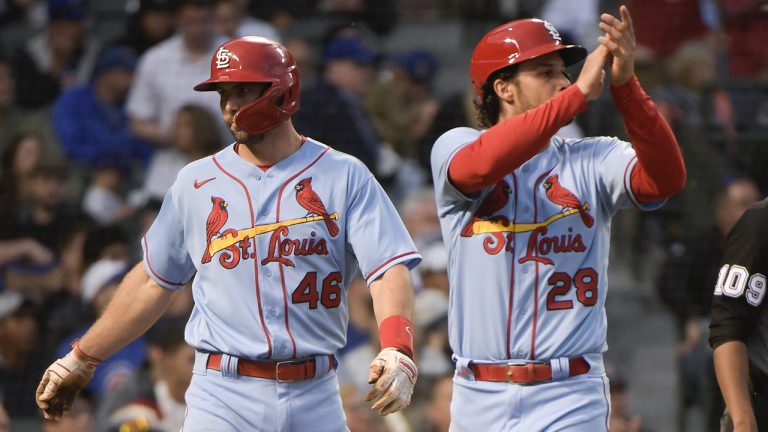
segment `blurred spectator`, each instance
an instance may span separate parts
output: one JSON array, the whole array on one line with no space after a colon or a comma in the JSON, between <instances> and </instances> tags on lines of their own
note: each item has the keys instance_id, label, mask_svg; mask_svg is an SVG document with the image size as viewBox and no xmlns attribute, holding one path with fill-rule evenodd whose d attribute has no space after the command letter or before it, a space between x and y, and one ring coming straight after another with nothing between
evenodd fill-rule
<instances>
[{"instance_id":1,"label":"blurred spectator","mask_svg":"<svg viewBox=\"0 0 768 432\"><path fill-rule=\"evenodd\" d=\"M669 123L678 139L685 160L688 177L685 189L676 197L670 200L669 205L651 217L659 218L665 235L672 241L679 240L686 229L698 230L705 229L711 224L711 204L717 191L720 187L719 180L735 169L735 162L726 154L726 148L713 142L712 134L733 136L735 132L733 107L727 92L717 87L716 52L709 43L702 41L691 41L682 45L666 62L668 79L651 92L659 111ZM705 106L712 106L712 111L704 110Z\"/></svg>"},{"instance_id":2,"label":"blurred spectator","mask_svg":"<svg viewBox=\"0 0 768 432\"><path fill-rule=\"evenodd\" d=\"M88 37L84 21L88 13L84 0L48 0L48 9L49 21L47 29L26 42L17 52L13 61L16 83L16 99L19 106L32 109L43 108L52 103L62 90L66 90L74 85L87 82L92 70L98 50L97 42Z\"/></svg>"},{"instance_id":3,"label":"blurred spectator","mask_svg":"<svg viewBox=\"0 0 768 432\"><path fill-rule=\"evenodd\" d=\"M146 335L148 368L136 371L102 401L97 418L98 430L105 430L117 423L125 423L131 405L140 405L151 408L158 414L156 419L147 419L150 428L164 432L175 432L182 429L186 407L184 395L191 380L195 354L195 350L184 341L184 334L186 318L167 319L161 320L150 329Z\"/></svg>"},{"instance_id":4,"label":"blurred spectator","mask_svg":"<svg viewBox=\"0 0 768 432\"><path fill-rule=\"evenodd\" d=\"M425 172L431 173L431 166L430 156L433 144L445 131L458 127L469 127L480 128L479 122L476 116L476 111L474 106L475 92L472 86L468 85L464 91L447 96L441 102L429 129L417 144L417 156L419 161ZM431 174L427 177L431 184Z\"/></svg>"},{"instance_id":5,"label":"blurred spectator","mask_svg":"<svg viewBox=\"0 0 768 432\"><path fill-rule=\"evenodd\" d=\"M399 212L405 226L416 245L419 251L435 241L441 239L441 233L435 198L434 190L430 187L412 191L407 195L405 199L399 207Z\"/></svg>"},{"instance_id":6,"label":"blurred spectator","mask_svg":"<svg viewBox=\"0 0 768 432\"><path fill-rule=\"evenodd\" d=\"M5 150L9 140L17 131L18 126L22 121L24 116L20 109L15 105L15 83L12 74L11 66L8 60L0 54L0 152Z\"/></svg>"},{"instance_id":7,"label":"blurred spectator","mask_svg":"<svg viewBox=\"0 0 768 432\"><path fill-rule=\"evenodd\" d=\"M41 161L43 149L43 145L39 136L32 134L20 134L11 138L8 146L2 153L0 160L0 201L3 207L8 208L18 205L29 198L30 177L34 169Z\"/></svg>"},{"instance_id":8,"label":"blurred spectator","mask_svg":"<svg viewBox=\"0 0 768 432\"><path fill-rule=\"evenodd\" d=\"M313 87L317 79L317 68L315 55L314 51L307 40L303 38L295 36L289 36L284 39L283 45L292 55L300 73L301 87L308 88Z\"/></svg>"},{"instance_id":9,"label":"blurred spectator","mask_svg":"<svg viewBox=\"0 0 768 432\"><path fill-rule=\"evenodd\" d=\"M717 0L723 16L723 27L728 40L727 55L731 75L738 78L768 78L768 46L765 42L768 37L768 11L765 0Z\"/></svg>"},{"instance_id":10,"label":"blurred spectator","mask_svg":"<svg viewBox=\"0 0 768 432\"><path fill-rule=\"evenodd\" d=\"M414 313L414 346L419 348L417 358L420 377L425 378L445 375L453 370L453 365L451 361L451 351L448 345L448 330L447 326L448 300L447 295L438 290L430 288L424 288L415 296ZM441 272L445 273L444 267Z\"/></svg>"},{"instance_id":11,"label":"blurred spectator","mask_svg":"<svg viewBox=\"0 0 768 432\"><path fill-rule=\"evenodd\" d=\"M313 86L302 90L301 99L302 109L294 115L293 120L299 132L324 143L332 143L335 149L354 156L361 160L374 174L378 173L377 165L379 152L379 141L371 123L365 114L362 103L364 97L369 93L374 73L373 63L376 55L358 37L342 37L333 40L326 48L323 78Z\"/></svg>"},{"instance_id":12,"label":"blurred spectator","mask_svg":"<svg viewBox=\"0 0 768 432\"><path fill-rule=\"evenodd\" d=\"M704 96L704 90L715 83L717 78L716 59L717 54L714 48L707 42L697 40L685 43L671 55L667 62L667 67L669 79L666 84L656 88L653 93L653 98L662 114L676 133L685 136L695 130L705 128L712 124L716 125L720 130L730 134L734 133L733 109L730 105L727 94L721 90L710 95L713 99L713 104L716 109L713 114L715 118L708 122L702 116L702 100Z\"/></svg>"},{"instance_id":13,"label":"blurred spectator","mask_svg":"<svg viewBox=\"0 0 768 432\"><path fill-rule=\"evenodd\" d=\"M112 46L101 53L96 64L91 82L70 89L61 94L54 105L52 119L58 138L70 160L83 164L87 168L91 168L104 159L118 160L129 167L133 161L147 163L151 152L151 146L135 137L130 130L127 116L124 110L124 104L133 79L133 72L136 66L137 57L128 47Z\"/></svg>"},{"instance_id":14,"label":"blurred spectator","mask_svg":"<svg viewBox=\"0 0 768 432\"><path fill-rule=\"evenodd\" d=\"M678 343L677 352L681 386L681 430L688 431L692 422L706 423L708 431L716 431L719 426L719 417L724 407L714 377L711 351L706 339L712 292L712 281L717 279L726 236L743 212L760 198L759 190L750 179L738 178L729 181L717 196L712 209L714 224L706 230L689 232L689 239L684 243L673 243L659 275L657 289L661 299L675 316L678 330ZM703 413L703 418L697 417L698 413Z\"/></svg>"},{"instance_id":15,"label":"blurred spectator","mask_svg":"<svg viewBox=\"0 0 768 432\"><path fill-rule=\"evenodd\" d=\"M99 224L108 224L120 222L130 217L135 213L136 209L125 200L124 196L126 179L130 176L127 161L116 156L105 155L99 160L93 162L90 178L82 200L83 211Z\"/></svg>"},{"instance_id":16,"label":"blurred spectator","mask_svg":"<svg viewBox=\"0 0 768 432\"><path fill-rule=\"evenodd\" d=\"M10 53L29 39L39 32L44 30L48 22L47 0L4 0L0 2L0 52Z\"/></svg>"},{"instance_id":17,"label":"blurred spectator","mask_svg":"<svg viewBox=\"0 0 768 432\"><path fill-rule=\"evenodd\" d=\"M350 432L389 432L390 430L386 425L383 419L375 414L369 407L367 402L365 402L364 397L365 393L359 392L354 386L348 385L340 385L340 393L346 418L346 423Z\"/></svg>"},{"instance_id":18,"label":"blurred spectator","mask_svg":"<svg viewBox=\"0 0 768 432\"><path fill-rule=\"evenodd\" d=\"M48 314L48 319L46 323L46 346L53 347L58 346L62 343L73 333L95 321L96 315L90 306L83 302L82 294L84 272L95 262L105 259L126 262L130 260L128 235L121 226L113 225L96 226L88 225L82 239L82 244L79 249L80 255L80 263L76 264L80 271L76 276L77 286L71 287L65 292L49 301L52 310ZM75 257L66 258L75 262ZM62 260L66 259L62 255Z\"/></svg>"},{"instance_id":19,"label":"blurred spectator","mask_svg":"<svg viewBox=\"0 0 768 432\"><path fill-rule=\"evenodd\" d=\"M120 281L129 269L127 262L121 260L103 259L91 265L86 271L82 279L82 300L91 310L94 317L99 317L114 294ZM145 358L146 350L146 343L144 337L140 337L130 344L100 364L96 370L93 378L86 387L98 399L116 388L133 372L139 368ZM62 357L70 351L70 346L74 340L82 336L92 323L87 325L68 337L65 342L57 348L57 357Z\"/></svg>"},{"instance_id":20,"label":"blurred spectator","mask_svg":"<svg viewBox=\"0 0 768 432\"><path fill-rule=\"evenodd\" d=\"M175 22L173 12L173 0L133 0L127 3L129 15L124 36L118 40L115 44L129 47L138 55L142 55L150 48L171 37L175 29Z\"/></svg>"},{"instance_id":21,"label":"blurred spectator","mask_svg":"<svg viewBox=\"0 0 768 432\"><path fill-rule=\"evenodd\" d=\"M447 374L435 381L430 394L429 400L425 408L427 420L429 424L428 432L448 432L449 430L451 416L450 411L450 404L452 399L453 379L452 374Z\"/></svg>"},{"instance_id":22,"label":"blurred spectator","mask_svg":"<svg viewBox=\"0 0 768 432\"><path fill-rule=\"evenodd\" d=\"M34 396L36 388L36 383L45 369L48 357L39 341L39 330L32 301L15 291L5 289L0 295L0 385L4 393L8 396L5 401L5 406L11 419L35 417L39 415Z\"/></svg>"},{"instance_id":23,"label":"blurred spectator","mask_svg":"<svg viewBox=\"0 0 768 432\"><path fill-rule=\"evenodd\" d=\"M346 344L336 355L343 356L349 351L361 345L369 344L372 336L370 334L371 321L373 317L370 313L371 303L371 296L366 282L358 273L348 285L347 292L350 318L347 329L347 340Z\"/></svg>"},{"instance_id":24,"label":"blurred spectator","mask_svg":"<svg viewBox=\"0 0 768 432\"><path fill-rule=\"evenodd\" d=\"M70 410L63 415L58 421L43 421L43 425L42 432L89 432L94 431L94 422L93 403L89 392L85 391L80 393L74 401Z\"/></svg>"},{"instance_id":25,"label":"blurred spectator","mask_svg":"<svg viewBox=\"0 0 768 432\"><path fill-rule=\"evenodd\" d=\"M136 136L160 145L171 144L173 123L178 109L185 104L194 103L204 106L217 116L221 115L217 95L192 91L194 86L210 77L210 59L217 46L225 42L225 38L216 33L213 14L215 0L180 0L177 11L178 33L148 50L140 59L126 107L131 123L131 128ZM219 122L219 130L223 141L231 142L231 135L223 122Z\"/></svg>"},{"instance_id":26,"label":"blurred spectator","mask_svg":"<svg viewBox=\"0 0 768 432\"><path fill-rule=\"evenodd\" d=\"M688 41L700 39L709 33L709 29L704 21L701 10L703 1L699 0L631 0L628 6L632 13L635 32L638 46L648 48L657 58L664 58L672 54L683 44Z\"/></svg>"},{"instance_id":27,"label":"blurred spectator","mask_svg":"<svg viewBox=\"0 0 768 432\"><path fill-rule=\"evenodd\" d=\"M64 285L63 272L57 261L59 249L67 239L68 228L79 216L69 208L66 182L69 174L66 166L54 163L41 163L36 166L29 177L29 199L25 202L18 202L14 205L0 208L0 216L5 222L0 228L0 240L14 240L33 239L47 249L55 259L45 262L39 257L32 261L16 260L6 265L5 274L5 286L21 290L39 302L46 296L61 289Z\"/></svg>"},{"instance_id":28,"label":"blurred spectator","mask_svg":"<svg viewBox=\"0 0 768 432\"><path fill-rule=\"evenodd\" d=\"M628 384L624 378L615 373L609 374L609 382L611 405L611 411L609 421L609 432L652 432L651 430L643 426L641 418L639 416L631 414L629 399Z\"/></svg>"},{"instance_id":29,"label":"blurred spectator","mask_svg":"<svg viewBox=\"0 0 768 432\"><path fill-rule=\"evenodd\" d=\"M175 180L178 173L182 168L191 162L219 151L223 144L217 130L219 120L212 116L206 108L198 105L187 104L181 107L176 114L172 134L172 147L158 149L153 156L146 175L143 187L143 195L148 199L162 200Z\"/></svg>"},{"instance_id":30,"label":"blurred spectator","mask_svg":"<svg viewBox=\"0 0 768 432\"><path fill-rule=\"evenodd\" d=\"M0 432L11 432L10 426L11 427L10 419L8 414L4 406L4 399L0 396Z\"/></svg>"},{"instance_id":31,"label":"blurred spectator","mask_svg":"<svg viewBox=\"0 0 768 432\"><path fill-rule=\"evenodd\" d=\"M275 28L268 22L250 16L247 12L248 0L216 0L216 4L214 13L218 32L231 39L246 36L258 36L265 37L280 42L280 36Z\"/></svg>"},{"instance_id":32,"label":"blurred spectator","mask_svg":"<svg viewBox=\"0 0 768 432\"><path fill-rule=\"evenodd\" d=\"M417 143L428 131L440 105L432 94L432 83L437 72L437 61L430 51L415 49L395 56L388 74L384 74L377 82L365 101L365 108L379 137L394 148L400 157L407 159L416 159Z\"/></svg>"},{"instance_id":33,"label":"blurred spectator","mask_svg":"<svg viewBox=\"0 0 768 432\"><path fill-rule=\"evenodd\" d=\"M423 259L421 265L417 268L421 275L422 284L424 289L431 289L441 293L447 300L449 293L449 282L447 273L448 263L448 253L442 241L435 241L422 249L422 255Z\"/></svg>"}]
</instances>

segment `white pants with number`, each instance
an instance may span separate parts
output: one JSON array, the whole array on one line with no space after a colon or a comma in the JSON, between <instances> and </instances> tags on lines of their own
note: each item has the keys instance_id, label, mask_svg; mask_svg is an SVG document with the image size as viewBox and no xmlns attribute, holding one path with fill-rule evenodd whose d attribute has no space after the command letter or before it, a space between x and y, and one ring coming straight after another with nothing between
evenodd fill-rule
<instances>
[{"instance_id":1,"label":"white pants with number","mask_svg":"<svg viewBox=\"0 0 768 432\"><path fill-rule=\"evenodd\" d=\"M581 432L607 432L610 409L608 378L601 374L591 376L587 374L562 380L532 385L522 385L499 382L471 381L458 376L454 376L453 395L451 406L451 432L469 432L473 431L494 432L553 432L558 431Z\"/></svg>"},{"instance_id":2,"label":"white pants with number","mask_svg":"<svg viewBox=\"0 0 768 432\"><path fill-rule=\"evenodd\" d=\"M339 391L339 384L334 370L311 379L288 382L242 376L222 376L221 372L204 368L205 360L199 356L195 363L192 381L186 393L187 412L182 432L210 431L221 432L302 432L306 431L327 432L348 432Z\"/></svg>"}]
</instances>

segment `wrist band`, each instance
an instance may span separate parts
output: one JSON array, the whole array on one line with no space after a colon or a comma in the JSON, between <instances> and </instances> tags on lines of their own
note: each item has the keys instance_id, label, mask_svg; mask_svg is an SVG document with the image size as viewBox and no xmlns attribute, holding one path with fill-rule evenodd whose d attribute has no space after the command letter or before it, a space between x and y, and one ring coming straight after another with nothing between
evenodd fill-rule
<instances>
[{"instance_id":1,"label":"wrist band","mask_svg":"<svg viewBox=\"0 0 768 432\"><path fill-rule=\"evenodd\" d=\"M382 321L379 330L380 345L382 349L390 347L400 350L411 358L413 358L413 326L412 322L402 315L394 315L388 317Z\"/></svg>"},{"instance_id":2,"label":"wrist band","mask_svg":"<svg viewBox=\"0 0 768 432\"><path fill-rule=\"evenodd\" d=\"M85 359L85 362L90 366L95 367L102 361L95 357L89 355L84 352L80 347L79 338L73 341L70 346L75 352L79 356Z\"/></svg>"}]
</instances>

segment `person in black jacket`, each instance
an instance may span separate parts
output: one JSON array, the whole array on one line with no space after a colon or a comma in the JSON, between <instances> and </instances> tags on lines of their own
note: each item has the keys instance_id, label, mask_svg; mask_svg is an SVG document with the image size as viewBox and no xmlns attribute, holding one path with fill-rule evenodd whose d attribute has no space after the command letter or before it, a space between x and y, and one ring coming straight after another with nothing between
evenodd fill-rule
<instances>
[{"instance_id":1,"label":"person in black jacket","mask_svg":"<svg viewBox=\"0 0 768 432\"><path fill-rule=\"evenodd\" d=\"M732 421L733 432L752 432L768 430L768 309L766 305L766 276L768 272L768 198L747 210L728 235L724 254L713 295L709 342L714 350L715 369L719 385L727 406L727 415L723 420L723 424Z\"/></svg>"}]
</instances>

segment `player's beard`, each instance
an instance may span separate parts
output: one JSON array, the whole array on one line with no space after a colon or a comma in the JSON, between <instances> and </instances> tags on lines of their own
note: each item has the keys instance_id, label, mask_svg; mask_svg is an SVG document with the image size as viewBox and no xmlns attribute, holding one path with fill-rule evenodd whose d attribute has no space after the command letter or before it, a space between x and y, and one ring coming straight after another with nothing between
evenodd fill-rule
<instances>
[{"instance_id":1,"label":"player's beard","mask_svg":"<svg viewBox=\"0 0 768 432\"><path fill-rule=\"evenodd\" d=\"M230 120L226 122L230 131L235 139L236 143L241 144L257 144L264 140L264 134L253 135L246 132L239 128L234 122L234 120Z\"/></svg>"}]
</instances>

